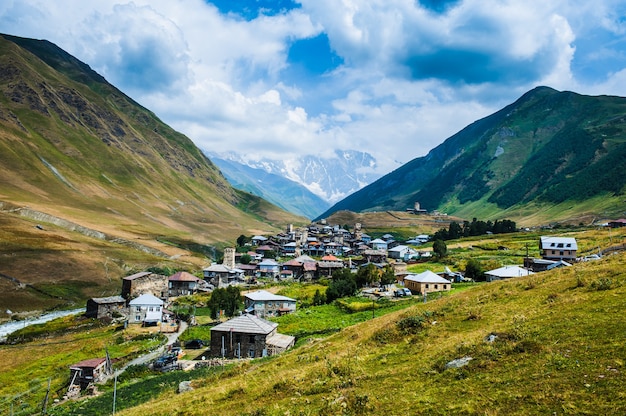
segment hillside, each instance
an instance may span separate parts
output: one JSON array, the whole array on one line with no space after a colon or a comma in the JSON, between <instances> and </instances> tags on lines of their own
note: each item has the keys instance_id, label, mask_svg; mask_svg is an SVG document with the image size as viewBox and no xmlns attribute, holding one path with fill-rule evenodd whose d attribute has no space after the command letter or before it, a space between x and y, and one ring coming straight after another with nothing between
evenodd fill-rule
<instances>
[{"instance_id":1,"label":"hillside","mask_svg":"<svg viewBox=\"0 0 626 416\"><path fill-rule=\"evenodd\" d=\"M120 277L138 269L160 265L196 270L211 261L205 255L233 242L238 236L275 231L290 223L305 223L306 219L289 213L255 196L233 189L212 162L186 137L167 126L152 113L125 95L84 64L49 42L1 35L0 43L0 165L4 174L0 183L0 257L0 286L12 294L10 302L18 311L81 301L90 296L116 293L121 286ZM0 306L3 315L10 301L3 297ZM180 247L200 247L200 254Z\"/></svg>"},{"instance_id":2,"label":"hillside","mask_svg":"<svg viewBox=\"0 0 626 416\"><path fill-rule=\"evenodd\" d=\"M328 414L448 415L453 414L526 415L531 414L623 414L626 410L626 398L622 392L626 371L623 357L626 351L623 339L626 323L616 317L624 308L626 255L620 254L600 261L581 264L532 276L481 285L344 329L332 336L311 342L273 359L242 362L233 369L192 381L193 391L178 395L167 392L158 399L119 413L123 415L214 414L237 415ZM447 369L447 363L469 356L467 366Z\"/></svg>"},{"instance_id":3,"label":"hillside","mask_svg":"<svg viewBox=\"0 0 626 416\"><path fill-rule=\"evenodd\" d=\"M514 103L483 119L476 121L448 139L424 156L413 160L336 204L319 217L325 217L338 210L365 211L405 210L418 202L427 210L438 210L460 217L489 219L510 218L525 226L565 220L586 222L594 217L621 216L626 209L625 190L626 178L623 174L626 169L626 98L603 96L594 97L558 91L545 87L539 87L527 93Z\"/></svg>"}]
</instances>

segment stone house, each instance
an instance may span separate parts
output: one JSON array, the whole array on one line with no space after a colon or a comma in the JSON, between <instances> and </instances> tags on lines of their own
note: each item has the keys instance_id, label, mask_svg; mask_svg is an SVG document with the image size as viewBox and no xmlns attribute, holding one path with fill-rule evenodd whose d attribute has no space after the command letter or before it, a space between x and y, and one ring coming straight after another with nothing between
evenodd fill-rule
<instances>
[{"instance_id":1,"label":"stone house","mask_svg":"<svg viewBox=\"0 0 626 416\"><path fill-rule=\"evenodd\" d=\"M262 318L282 315L296 311L296 300L285 296L278 295L262 290L258 290L244 295L245 311Z\"/></svg>"},{"instance_id":2,"label":"stone house","mask_svg":"<svg viewBox=\"0 0 626 416\"><path fill-rule=\"evenodd\" d=\"M168 295L168 277L150 272L146 271L127 276L122 279L122 289L121 296L127 299L133 298L145 293L149 293L161 299L166 299Z\"/></svg>"},{"instance_id":3,"label":"stone house","mask_svg":"<svg viewBox=\"0 0 626 416\"><path fill-rule=\"evenodd\" d=\"M215 357L236 358L258 358L277 354L291 348L295 342L294 337L277 333L278 324L249 314L243 314L211 328L210 354Z\"/></svg>"},{"instance_id":4,"label":"stone house","mask_svg":"<svg viewBox=\"0 0 626 416\"><path fill-rule=\"evenodd\" d=\"M168 278L168 290L169 296L173 297L190 295L196 293L198 290L201 279L187 272L182 271L176 273Z\"/></svg>"},{"instance_id":5,"label":"stone house","mask_svg":"<svg viewBox=\"0 0 626 416\"><path fill-rule=\"evenodd\" d=\"M104 319L110 319L127 315L126 300L121 296L110 296L112 297L92 298L87 301L85 316L89 318Z\"/></svg>"}]
</instances>

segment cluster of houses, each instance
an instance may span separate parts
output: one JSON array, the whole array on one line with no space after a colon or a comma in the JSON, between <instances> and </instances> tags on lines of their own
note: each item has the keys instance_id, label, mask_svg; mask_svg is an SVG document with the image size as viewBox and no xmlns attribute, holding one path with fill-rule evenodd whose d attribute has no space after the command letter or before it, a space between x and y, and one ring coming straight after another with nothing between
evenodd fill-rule
<instances>
[{"instance_id":1,"label":"cluster of houses","mask_svg":"<svg viewBox=\"0 0 626 416\"><path fill-rule=\"evenodd\" d=\"M321 278L331 277L334 271L347 267L354 270L368 262L383 266L391 259L395 262L405 262L430 256L432 252L413 248L429 241L429 235L419 235L403 243L396 241L390 233L375 239L362 232L361 224L356 223L353 233L338 226L312 224L305 228L295 230L290 225L286 232L269 237L257 235L251 238L248 252L237 254L233 248L225 248L223 264L213 264L203 270L205 280L218 287L234 284L252 284L259 278L269 278L280 280L312 281ZM244 264L241 260L245 255L251 260ZM279 263L274 258L284 258L288 260Z\"/></svg>"}]
</instances>

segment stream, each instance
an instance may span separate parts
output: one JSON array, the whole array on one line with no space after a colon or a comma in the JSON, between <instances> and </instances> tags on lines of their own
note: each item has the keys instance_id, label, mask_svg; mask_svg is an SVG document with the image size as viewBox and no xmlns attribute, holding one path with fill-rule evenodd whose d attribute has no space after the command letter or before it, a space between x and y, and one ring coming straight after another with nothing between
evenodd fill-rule
<instances>
[{"instance_id":1,"label":"stream","mask_svg":"<svg viewBox=\"0 0 626 416\"><path fill-rule=\"evenodd\" d=\"M1 324L0 325L0 339L4 338L11 333L30 325L48 322L54 319L66 316L78 314L86 312L84 308L70 310L56 311L43 314L39 317L16 321L11 321Z\"/></svg>"}]
</instances>

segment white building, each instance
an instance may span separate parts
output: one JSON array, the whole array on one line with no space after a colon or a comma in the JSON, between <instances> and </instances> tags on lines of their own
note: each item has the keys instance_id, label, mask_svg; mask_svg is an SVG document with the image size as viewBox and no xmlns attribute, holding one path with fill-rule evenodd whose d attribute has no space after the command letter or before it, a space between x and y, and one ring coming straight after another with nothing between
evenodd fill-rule
<instances>
[{"instance_id":1,"label":"white building","mask_svg":"<svg viewBox=\"0 0 626 416\"><path fill-rule=\"evenodd\" d=\"M129 323L154 324L159 324L162 320L164 302L160 299L151 294L143 294L129 302L130 309L129 312Z\"/></svg>"}]
</instances>

